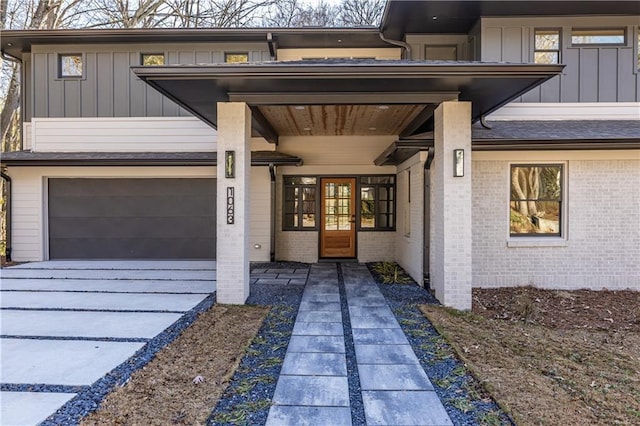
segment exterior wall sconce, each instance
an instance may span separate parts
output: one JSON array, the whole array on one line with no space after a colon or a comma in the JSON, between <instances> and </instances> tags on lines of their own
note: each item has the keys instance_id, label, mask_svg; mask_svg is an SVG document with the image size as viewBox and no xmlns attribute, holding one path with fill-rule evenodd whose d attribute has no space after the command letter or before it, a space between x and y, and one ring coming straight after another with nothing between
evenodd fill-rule
<instances>
[{"instance_id":1,"label":"exterior wall sconce","mask_svg":"<svg viewBox=\"0 0 640 426\"><path fill-rule=\"evenodd\" d=\"M454 149L453 152L453 177L464 177L464 149Z\"/></svg>"},{"instance_id":2,"label":"exterior wall sconce","mask_svg":"<svg viewBox=\"0 0 640 426\"><path fill-rule=\"evenodd\" d=\"M235 178L235 151L225 151L225 178Z\"/></svg>"}]
</instances>

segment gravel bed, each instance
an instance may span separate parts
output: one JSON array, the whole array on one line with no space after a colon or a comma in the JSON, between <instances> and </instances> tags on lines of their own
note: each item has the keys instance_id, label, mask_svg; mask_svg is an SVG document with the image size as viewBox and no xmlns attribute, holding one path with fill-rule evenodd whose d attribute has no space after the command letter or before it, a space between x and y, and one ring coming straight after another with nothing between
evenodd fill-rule
<instances>
[{"instance_id":1,"label":"gravel bed","mask_svg":"<svg viewBox=\"0 0 640 426\"><path fill-rule=\"evenodd\" d=\"M346 293L344 282L343 273L341 265L337 263L340 294L343 325L345 332L344 334L349 394L352 422L353 426L362 425L366 425L366 421L362 396L361 388L355 351L355 345L353 339Z\"/></svg>"},{"instance_id":2,"label":"gravel bed","mask_svg":"<svg viewBox=\"0 0 640 426\"><path fill-rule=\"evenodd\" d=\"M266 423L272 399L291 335L304 289L304 285L261 284L257 283L251 285L251 293L246 303L261 306L272 306L264 322L240 363L229 384L207 421L207 425L236 425L240 424L261 425ZM270 263L251 264L252 269L309 269L308 265L296 263L280 262Z\"/></svg>"},{"instance_id":3,"label":"gravel bed","mask_svg":"<svg viewBox=\"0 0 640 426\"><path fill-rule=\"evenodd\" d=\"M133 372L141 368L151 361L158 351L165 347L179 336L181 332L194 322L200 313L209 309L215 302L215 293L205 299L160 334L152 339L146 344L129 359L115 368L89 387L83 389L72 399L39 425L47 426L68 425L78 424L83 417L96 410L106 395L116 386L120 386L127 382ZM53 386L49 385L39 391L56 392L64 392L70 386Z\"/></svg>"},{"instance_id":4,"label":"gravel bed","mask_svg":"<svg viewBox=\"0 0 640 426\"><path fill-rule=\"evenodd\" d=\"M400 324L421 364L432 383L446 410L455 425L475 425L490 424L513 425L512 421L486 393L460 360L456 356L454 351L444 340L418 308L419 304L440 304L438 300L414 281L404 284L384 284L381 278L372 268L373 264L366 264Z\"/></svg>"}]
</instances>

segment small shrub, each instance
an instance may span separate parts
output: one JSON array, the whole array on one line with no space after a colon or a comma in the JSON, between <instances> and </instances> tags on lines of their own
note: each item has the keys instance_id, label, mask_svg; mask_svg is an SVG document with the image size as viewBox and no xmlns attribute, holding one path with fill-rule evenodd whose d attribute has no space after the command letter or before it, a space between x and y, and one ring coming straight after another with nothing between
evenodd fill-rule
<instances>
[{"instance_id":1,"label":"small shrub","mask_svg":"<svg viewBox=\"0 0 640 426\"><path fill-rule=\"evenodd\" d=\"M399 284L410 283L412 280L397 263L393 262L378 262L373 267L374 270L381 278L384 284Z\"/></svg>"}]
</instances>

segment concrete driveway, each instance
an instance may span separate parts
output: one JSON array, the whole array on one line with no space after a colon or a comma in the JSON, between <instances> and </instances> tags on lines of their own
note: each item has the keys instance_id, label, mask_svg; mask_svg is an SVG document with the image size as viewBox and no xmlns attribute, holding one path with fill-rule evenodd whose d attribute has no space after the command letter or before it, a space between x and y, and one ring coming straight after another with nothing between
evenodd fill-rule
<instances>
[{"instance_id":1,"label":"concrete driveway","mask_svg":"<svg viewBox=\"0 0 640 426\"><path fill-rule=\"evenodd\" d=\"M216 261L49 261L21 265L1 270L0 331L0 345L1 357L0 378L2 383L0 421L1 425L28 425L40 423L77 394L73 391L85 389L131 357L149 341L178 320L216 289Z\"/></svg>"}]
</instances>

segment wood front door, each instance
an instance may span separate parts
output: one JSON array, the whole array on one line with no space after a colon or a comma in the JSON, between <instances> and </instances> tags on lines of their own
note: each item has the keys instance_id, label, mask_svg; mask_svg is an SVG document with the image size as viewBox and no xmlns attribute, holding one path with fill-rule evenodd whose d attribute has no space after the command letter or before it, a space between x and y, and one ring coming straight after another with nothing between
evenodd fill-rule
<instances>
[{"instance_id":1,"label":"wood front door","mask_svg":"<svg viewBox=\"0 0 640 426\"><path fill-rule=\"evenodd\" d=\"M321 210L320 257L337 257L352 258L356 256L356 214L355 203L356 178L322 178L321 183L322 187L321 196Z\"/></svg>"}]
</instances>

